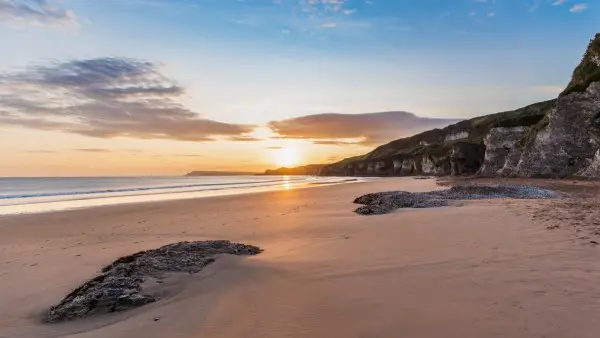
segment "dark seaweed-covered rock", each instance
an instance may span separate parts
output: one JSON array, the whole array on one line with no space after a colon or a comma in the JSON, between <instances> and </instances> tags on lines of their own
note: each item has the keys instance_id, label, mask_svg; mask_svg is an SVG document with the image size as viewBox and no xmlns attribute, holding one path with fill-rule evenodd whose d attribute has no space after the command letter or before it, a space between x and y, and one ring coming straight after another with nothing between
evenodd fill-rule
<instances>
[{"instance_id":1,"label":"dark seaweed-covered rock","mask_svg":"<svg viewBox=\"0 0 600 338\"><path fill-rule=\"evenodd\" d=\"M167 245L157 249L144 251L120 258L102 269L102 274L90 280L70 293L57 305L51 308L43 319L50 323L83 318L98 314L121 311L141 306L159 300L154 296L143 292L142 283L149 278L162 279L166 273L184 272L189 273L197 273L215 260L214 256L218 254L247 255L254 255L260 253L261 249L255 246L247 245L221 240L215 241L183 242Z\"/></svg>"},{"instance_id":2,"label":"dark seaweed-covered rock","mask_svg":"<svg viewBox=\"0 0 600 338\"><path fill-rule=\"evenodd\" d=\"M435 191L428 194L448 199L455 200L483 199L502 198L525 199L541 199L562 197L562 194L548 189L527 186L507 185L490 186L474 185L466 185L462 186L454 186L447 190Z\"/></svg>"},{"instance_id":3,"label":"dark seaweed-covered rock","mask_svg":"<svg viewBox=\"0 0 600 338\"><path fill-rule=\"evenodd\" d=\"M493 186L467 185L465 186L455 186L449 189L422 193L414 193L402 191L398 191L375 193L368 194L355 199L353 203L365 205L356 209L355 212L362 215L375 215L388 213L400 208L427 208L447 206L449 200L466 200L500 198L531 199L536 199L555 198L562 197L562 194L546 189L524 186L517 186L505 185Z\"/></svg>"}]
</instances>

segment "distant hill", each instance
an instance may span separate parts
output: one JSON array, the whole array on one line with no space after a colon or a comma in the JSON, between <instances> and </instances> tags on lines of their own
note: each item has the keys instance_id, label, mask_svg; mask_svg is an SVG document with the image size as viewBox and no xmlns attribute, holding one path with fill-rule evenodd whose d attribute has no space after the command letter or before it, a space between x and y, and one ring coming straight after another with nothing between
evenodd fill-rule
<instances>
[{"instance_id":1,"label":"distant hill","mask_svg":"<svg viewBox=\"0 0 600 338\"><path fill-rule=\"evenodd\" d=\"M231 176L250 175L255 175L258 173L254 172L245 172L225 171L193 171L189 173L184 176Z\"/></svg>"}]
</instances>

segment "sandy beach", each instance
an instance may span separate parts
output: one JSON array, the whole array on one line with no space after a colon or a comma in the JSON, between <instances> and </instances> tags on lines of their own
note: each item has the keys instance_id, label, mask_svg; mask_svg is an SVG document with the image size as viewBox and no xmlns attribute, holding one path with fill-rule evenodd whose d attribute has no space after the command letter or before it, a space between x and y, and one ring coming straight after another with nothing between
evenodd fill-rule
<instances>
[{"instance_id":1,"label":"sandy beach","mask_svg":"<svg viewBox=\"0 0 600 338\"><path fill-rule=\"evenodd\" d=\"M354 214L353 198L368 193L392 190L420 192L444 188L432 180L416 180L412 178L390 178L377 181L243 195L99 207L50 213L0 216L0 338L59 337L82 338L101 337L187 338L204 337L455 337L465 338L498 337L598 337L600 330L597 314L600 309L600 247L593 244L597 201L587 198L585 206L572 199L557 201L517 200L484 200L460 202L448 207L425 209L402 209L386 215L366 216ZM260 246L265 252L251 257L222 256L200 273L176 277L163 284L164 300L132 310L79 321L43 325L41 315L73 289L98 273L100 268L120 257L177 241L223 239Z\"/></svg>"}]
</instances>

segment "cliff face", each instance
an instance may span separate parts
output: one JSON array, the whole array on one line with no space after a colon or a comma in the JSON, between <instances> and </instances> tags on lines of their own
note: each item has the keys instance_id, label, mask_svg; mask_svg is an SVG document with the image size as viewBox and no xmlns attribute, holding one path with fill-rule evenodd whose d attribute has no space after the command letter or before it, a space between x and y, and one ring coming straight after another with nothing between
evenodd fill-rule
<instances>
[{"instance_id":1,"label":"cliff face","mask_svg":"<svg viewBox=\"0 0 600 338\"><path fill-rule=\"evenodd\" d=\"M569 84L556 100L537 103L520 109L475 118L457 123L441 129L435 129L406 138L400 139L379 147L367 154L347 159L324 167L321 171L323 175L358 176L448 175L512 176L535 177L561 177L576 176L600 179L600 32L590 43L580 64L575 70Z\"/></svg>"},{"instance_id":2,"label":"cliff face","mask_svg":"<svg viewBox=\"0 0 600 338\"><path fill-rule=\"evenodd\" d=\"M555 106L546 117L547 123L523 146L524 150L515 173L520 176L541 176L558 177L577 176L593 178L599 178L598 164L600 141L600 33L590 44L580 64L575 70L571 81L563 93L559 97Z\"/></svg>"},{"instance_id":3,"label":"cliff face","mask_svg":"<svg viewBox=\"0 0 600 338\"><path fill-rule=\"evenodd\" d=\"M406 138L400 139L379 147L367 154L338 162L324 167L322 173L326 175L373 176L436 175L467 175L474 174L480 171L487 157L492 157L492 154L486 155L486 149L497 148L502 146L491 144L497 141L493 137L486 141L490 132L494 134L502 130L518 130L535 125L544 119L546 112L554 105L555 100L535 104L513 111L499 113L475 118L459 122L441 129L435 129ZM504 163L508 153L497 152L493 154L494 162ZM520 140L516 139L513 143Z\"/></svg>"},{"instance_id":4,"label":"cliff face","mask_svg":"<svg viewBox=\"0 0 600 338\"><path fill-rule=\"evenodd\" d=\"M527 134L531 132L532 127L526 126L518 126L509 128L500 127L491 129L484 139L484 144L486 148L484 158L483 164L478 173L482 176L508 176L512 175L521 157L522 151L520 143Z\"/></svg>"},{"instance_id":5,"label":"cliff face","mask_svg":"<svg viewBox=\"0 0 600 338\"><path fill-rule=\"evenodd\" d=\"M516 169L516 174L520 176L537 177L563 177L574 176L597 177L597 173L593 168L595 164L594 156L598 151L600 144L600 82L596 82L589 85L584 92L574 92L560 97L548 116L548 124L537 132L529 144L525 144L523 153Z\"/></svg>"}]
</instances>

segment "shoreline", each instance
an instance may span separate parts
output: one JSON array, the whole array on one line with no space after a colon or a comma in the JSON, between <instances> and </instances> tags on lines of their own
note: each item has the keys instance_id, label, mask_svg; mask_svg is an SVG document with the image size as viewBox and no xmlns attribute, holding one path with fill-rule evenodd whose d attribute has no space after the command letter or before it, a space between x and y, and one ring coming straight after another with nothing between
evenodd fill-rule
<instances>
[{"instance_id":1,"label":"shoreline","mask_svg":"<svg viewBox=\"0 0 600 338\"><path fill-rule=\"evenodd\" d=\"M0 205L0 218L7 216L27 214L37 214L110 206L144 203L154 203L179 200L213 198L223 196L231 196L297 189L302 189L353 183L360 183L369 181L350 178L346 179L339 177L340 181L324 182L294 182L269 185L255 186L251 186L244 188L220 189L208 189L191 191L169 192L157 192L142 194L115 196L84 197L70 200L47 201L43 201L20 204L14 204Z\"/></svg>"},{"instance_id":2,"label":"shoreline","mask_svg":"<svg viewBox=\"0 0 600 338\"><path fill-rule=\"evenodd\" d=\"M581 209L577 200L474 200L439 208L398 210L385 215L363 216L356 214L353 199L366 194L399 189L416 193L446 189L434 180L392 178L368 182L230 196L108 206L38 214L13 215L0 218L0 267L0 288L11 291L0 296L0 337L23 338L41 337L90 338L102 337L131 338L193 337L230 338L246 335L266 337L396 337L400 333L407 336L480 338L498 335L522 338L541 336L595 338L600 326L594 319L600 300L598 249L572 234L568 225L571 220L563 220L560 228L549 230L545 223L565 211L575 221L580 210L596 218L596 209ZM265 251L252 257L220 257L200 273L165 280L164 299L136 309L73 322L41 324L41 315L81 284L99 274L99 269L121 257L182 241L222 240L256 245Z\"/></svg>"}]
</instances>

